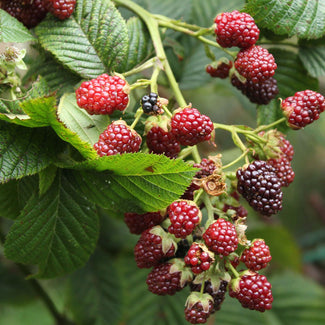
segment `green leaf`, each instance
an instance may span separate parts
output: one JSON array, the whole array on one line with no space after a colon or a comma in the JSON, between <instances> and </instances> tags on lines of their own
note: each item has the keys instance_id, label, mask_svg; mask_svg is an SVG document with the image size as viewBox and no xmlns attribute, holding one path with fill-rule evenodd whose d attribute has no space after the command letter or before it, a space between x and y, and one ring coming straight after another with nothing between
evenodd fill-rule
<instances>
[{"instance_id":1,"label":"green leaf","mask_svg":"<svg viewBox=\"0 0 325 325\"><path fill-rule=\"evenodd\" d=\"M13 42L20 43L35 40L35 38L24 25L5 11L1 9L0 10L0 42Z\"/></svg>"},{"instance_id":2,"label":"green leaf","mask_svg":"<svg viewBox=\"0 0 325 325\"><path fill-rule=\"evenodd\" d=\"M74 167L80 169L89 169L90 171L80 171L71 173L73 180L88 198L100 206L114 210L121 213L131 211L136 212L157 211L164 208L183 194L195 173L195 169L181 160L172 160L162 155L137 153L133 154L125 154L99 158L96 160L82 163ZM94 169L102 173L94 172Z\"/></svg>"},{"instance_id":3,"label":"green leaf","mask_svg":"<svg viewBox=\"0 0 325 325\"><path fill-rule=\"evenodd\" d=\"M80 196L79 191L75 184L69 182L64 172L60 172L57 176L51 187L46 194L40 197L33 195L30 199L19 217L9 231L5 244L5 255L10 259L16 262L26 264L37 264L40 270L36 276L42 278L49 278L58 276L74 270L84 265L93 251L96 245L99 229L99 222L98 217L94 211L94 206L82 196Z\"/></svg>"},{"instance_id":4,"label":"green leaf","mask_svg":"<svg viewBox=\"0 0 325 325\"><path fill-rule=\"evenodd\" d=\"M294 0L248 0L244 11L252 15L258 26L270 29L276 34L287 35L290 37L295 35L300 38L311 39L321 38L325 33L325 22L324 18L325 12L325 3L322 1Z\"/></svg>"},{"instance_id":5,"label":"green leaf","mask_svg":"<svg viewBox=\"0 0 325 325\"><path fill-rule=\"evenodd\" d=\"M103 251L97 251L83 269L79 270L72 275L70 279L69 294L68 303L73 315L74 320L81 325L93 325L116 324L121 317L122 301L122 293L120 281L120 276L115 266L112 262L112 256Z\"/></svg>"},{"instance_id":6,"label":"green leaf","mask_svg":"<svg viewBox=\"0 0 325 325\"><path fill-rule=\"evenodd\" d=\"M73 15L68 19L61 21L50 15L37 26L35 30L41 44L44 48L52 53L60 62L79 75L84 78L94 78L108 70L117 70L124 65L128 44L128 36L125 22L111 1L107 0L95 0L93 1L83 0L78 1Z\"/></svg>"},{"instance_id":7,"label":"green leaf","mask_svg":"<svg viewBox=\"0 0 325 325\"><path fill-rule=\"evenodd\" d=\"M17 202L18 191L17 190L17 182L15 181L10 181L4 184L0 184L0 216L5 218L14 219L18 216L20 212L20 208Z\"/></svg>"},{"instance_id":8,"label":"green leaf","mask_svg":"<svg viewBox=\"0 0 325 325\"><path fill-rule=\"evenodd\" d=\"M110 119L108 115L91 115L77 105L75 93L72 93L63 95L60 101L57 112L59 119L63 122L66 127L75 133L78 134L81 140L89 143L92 145L98 141L100 135L106 128L110 122Z\"/></svg>"},{"instance_id":9,"label":"green leaf","mask_svg":"<svg viewBox=\"0 0 325 325\"><path fill-rule=\"evenodd\" d=\"M294 271L302 271L302 259L300 251L298 246L295 240L288 230L281 226L273 226L270 225L266 226L247 230L247 236L251 241L255 238L263 238L268 246L269 246L272 257L271 265L280 269L290 269Z\"/></svg>"},{"instance_id":10,"label":"green leaf","mask_svg":"<svg viewBox=\"0 0 325 325\"><path fill-rule=\"evenodd\" d=\"M325 76L325 39L324 37L316 41L309 41L299 42L300 47L299 48L299 57L310 75L316 77Z\"/></svg>"},{"instance_id":11,"label":"green leaf","mask_svg":"<svg viewBox=\"0 0 325 325\"><path fill-rule=\"evenodd\" d=\"M125 299L123 317L123 322L120 323L131 325L140 325L144 324L149 325L169 325L171 324L184 325L188 324L184 316L184 307L188 293L187 287L173 296L161 296L155 295L149 291L145 282L149 270L138 269L135 264L133 257L119 259L118 263L119 267L119 272L123 280L123 292Z\"/></svg>"},{"instance_id":12,"label":"green leaf","mask_svg":"<svg viewBox=\"0 0 325 325\"><path fill-rule=\"evenodd\" d=\"M39 172L39 192L40 196L46 193L46 191L50 188L52 184L55 179L57 171L57 167L53 165L50 165L45 169Z\"/></svg>"},{"instance_id":13,"label":"green leaf","mask_svg":"<svg viewBox=\"0 0 325 325\"><path fill-rule=\"evenodd\" d=\"M187 21L191 13L192 5L192 0L183 0L181 3L177 1L171 0L166 0L162 1L158 0L151 0L147 2L148 4L148 8L147 10L151 12L151 13L163 15L168 17L172 19L181 19Z\"/></svg>"},{"instance_id":14,"label":"green leaf","mask_svg":"<svg viewBox=\"0 0 325 325\"><path fill-rule=\"evenodd\" d=\"M51 164L56 154L60 148L57 143L56 138L51 130L46 128L38 129L24 128L13 125L1 123L0 128L0 183L3 183L13 179L19 179L23 177L37 173Z\"/></svg>"}]
</instances>

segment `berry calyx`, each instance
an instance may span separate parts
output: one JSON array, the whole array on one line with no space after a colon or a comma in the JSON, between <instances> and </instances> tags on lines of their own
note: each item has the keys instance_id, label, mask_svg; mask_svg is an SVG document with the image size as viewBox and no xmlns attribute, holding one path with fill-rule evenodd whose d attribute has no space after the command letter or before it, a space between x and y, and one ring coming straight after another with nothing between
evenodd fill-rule
<instances>
[{"instance_id":1,"label":"berry calyx","mask_svg":"<svg viewBox=\"0 0 325 325\"><path fill-rule=\"evenodd\" d=\"M168 240L167 235L163 229L159 226L155 226L144 231L141 235L134 249L134 254L136 263L139 268L149 268L156 265L160 263L163 258L170 257L174 256L175 250L176 245L170 240Z\"/></svg>"},{"instance_id":2,"label":"berry calyx","mask_svg":"<svg viewBox=\"0 0 325 325\"><path fill-rule=\"evenodd\" d=\"M236 250L238 246L238 238L235 226L230 222L222 218L220 218L209 226L203 235L204 242L211 251L216 253L222 256L227 256Z\"/></svg>"},{"instance_id":3,"label":"berry calyx","mask_svg":"<svg viewBox=\"0 0 325 325\"><path fill-rule=\"evenodd\" d=\"M233 10L235 11L222 13L216 16L215 20L216 26L215 30L216 38L217 43L221 46L225 48L233 47L235 46L241 48L247 48L255 44L259 37L260 31L255 23L254 19L250 15L246 13L241 13L237 10Z\"/></svg>"},{"instance_id":4,"label":"berry calyx","mask_svg":"<svg viewBox=\"0 0 325 325\"><path fill-rule=\"evenodd\" d=\"M306 90L304 91L296 92L294 96L289 97L285 99L281 102L281 108L287 118L287 122L289 126L293 129L299 129L307 125L312 123L319 118L321 113L325 110L325 101L324 96L314 91L310 90Z\"/></svg>"},{"instance_id":5,"label":"berry calyx","mask_svg":"<svg viewBox=\"0 0 325 325\"><path fill-rule=\"evenodd\" d=\"M186 255L184 259L185 264L191 267L192 272L195 274L199 274L209 269L212 262L213 262L213 258L212 255L204 245L199 243L194 242L191 246Z\"/></svg>"},{"instance_id":6,"label":"berry calyx","mask_svg":"<svg viewBox=\"0 0 325 325\"><path fill-rule=\"evenodd\" d=\"M235 67L239 74L255 83L260 83L270 78L274 75L277 65L272 54L268 52L268 50L259 46L253 46L249 48L240 50L234 63Z\"/></svg>"},{"instance_id":7,"label":"berry calyx","mask_svg":"<svg viewBox=\"0 0 325 325\"><path fill-rule=\"evenodd\" d=\"M176 139L173 133L166 131L162 128L158 126L154 126L147 132L146 143L150 153L163 154L168 157L172 158L176 158L181 149L180 143Z\"/></svg>"},{"instance_id":8,"label":"berry calyx","mask_svg":"<svg viewBox=\"0 0 325 325\"><path fill-rule=\"evenodd\" d=\"M258 211L264 215L269 216L276 213L282 209L282 198L283 194L281 190L281 183L275 172L275 169L265 161L257 160L247 166L245 169L241 168L237 170L236 176L238 181L237 186L238 191L256 211Z\"/></svg>"},{"instance_id":9,"label":"berry calyx","mask_svg":"<svg viewBox=\"0 0 325 325\"><path fill-rule=\"evenodd\" d=\"M213 299L210 295L206 293L202 294L196 292L192 292L188 298L186 302L185 310L184 311L185 315L185 319L192 324L202 324L206 322L208 318L212 313L214 308L213 303Z\"/></svg>"},{"instance_id":10,"label":"berry calyx","mask_svg":"<svg viewBox=\"0 0 325 325\"><path fill-rule=\"evenodd\" d=\"M61 20L63 20L69 18L72 14L75 8L76 4L76 0L45 0L48 4L48 9L53 15Z\"/></svg>"},{"instance_id":11,"label":"berry calyx","mask_svg":"<svg viewBox=\"0 0 325 325\"><path fill-rule=\"evenodd\" d=\"M177 200L172 203L168 208L168 215L172 224L168 228L169 233L173 234L176 238L185 238L192 233L195 227L201 222L202 216L201 212L197 205L193 201L183 200Z\"/></svg>"},{"instance_id":12,"label":"berry calyx","mask_svg":"<svg viewBox=\"0 0 325 325\"><path fill-rule=\"evenodd\" d=\"M248 248L244 250L241 256L241 261L245 263L246 267L250 270L254 271L258 271L266 267L271 260L272 259L268 245L266 245L265 241L261 239L257 239L252 242L252 245Z\"/></svg>"},{"instance_id":13,"label":"berry calyx","mask_svg":"<svg viewBox=\"0 0 325 325\"><path fill-rule=\"evenodd\" d=\"M195 108L188 107L177 111L176 112L171 119L171 132L179 142L181 145L188 146L192 146L197 144L201 142L207 141L211 139L211 134L214 129L213 123L208 116L202 114Z\"/></svg>"},{"instance_id":14,"label":"berry calyx","mask_svg":"<svg viewBox=\"0 0 325 325\"><path fill-rule=\"evenodd\" d=\"M94 143L94 148L99 156L107 156L124 153L130 153L139 151L142 140L140 136L136 131L132 129L122 120L120 121L116 121L112 123L100 134L98 142Z\"/></svg>"},{"instance_id":15,"label":"berry calyx","mask_svg":"<svg viewBox=\"0 0 325 325\"><path fill-rule=\"evenodd\" d=\"M76 98L78 106L86 110L90 114L112 114L116 110L123 111L127 107L129 100L128 92L129 86L126 80L118 75L111 76L107 74L103 74L89 81L84 81L76 91Z\"/></svg>"},{"instance_id":16,"label":"berry calyx","mask_svg":"<svg viewBox=\"0 0 325 325\"><path fill-rule=\"evenodd\" d=\"M252 274L242 275L237 281L237 283L232 281L229 287L229 295L234 298L237 298L240 303L241 303L242 307L263 312L272 308L273 296L272 297L271 284L267 280L267 278L263 275L259 275L257 272Z\"/></svg>"},{"instance_id":17,"label":"berry calyx","mask_svg":"<svg viewBox=\"0 0 325 325\"><path fill-rule=\"evenodd\" d=\"M148 212L143 214L131 213L125 213L124 216L124 220L130 231L130 233L135 234L140 234L145 230L157 225L158 225L164 220L165 216L159 211L157 212Z\"/></svg>"}]
</instances>

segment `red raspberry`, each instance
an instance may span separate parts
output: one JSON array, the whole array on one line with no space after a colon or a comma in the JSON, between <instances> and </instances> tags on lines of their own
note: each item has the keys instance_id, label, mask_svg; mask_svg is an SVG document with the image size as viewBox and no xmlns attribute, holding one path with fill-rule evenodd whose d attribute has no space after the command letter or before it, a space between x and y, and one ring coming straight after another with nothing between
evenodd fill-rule
<instances>
[{"instance_id":1,"label":"red raspberry","mask_svg":"<svg viewBox=\"0 0 325 325\"><path fill-rule=\"evenodd\" d=\"M210 250L222 256L227 256L236 250L238 246L238 238L235 226L231 223L224 219L220 218L209 226L203 235L203 240L204 238L205 243Z\"/></svg>"},{"instance_id":2,"label":"red raspberry","mask_svg":"<svg viewBox=\"0 0 325 325\"><path fill-rule=\"evenodd\" d=\"M247 79L245 83L242 83L234 74L231 80L232 85L238 89L252 102L260 105L264 105L268 104L271 100L275 98L279 91L276 80L272 77L262 82L255 83L251 80Z\"/></svg>"},{"instance_id":3,"label":"red raspberry","mask_svg":"<svg viewBox=\"0 0 325 325\"><path fill-rule=\"evenodd\" d=\"M213 313L221 309L221 304L222 304L225 298L226 290L227 292L228 283L227 281L221 280L218 290L214 291L214 290L210 281L206 281L204 287L203 293L206 293L212 296L214 303L213 309L211 313ZM192 291L200 292L201 290L201 284L193 284L193 282L191 282L190 287L191 291L194 292Z\"/></svg>"},{"instance_id":4,"label":"red raspberry","mask_svg":"<svg viewBox=\"0 0 325 325\"><path fill-rule=\"evenodd\" d=\"M260 32L253 18L249 14L245 13L241 13L236 10L235 11L222 13L218 15L214 20L216 24L215 33L217 37L217 43L221 46L225 48L233 47L235 46L241 48L247 48L255 44L259 37Z\"/></svg>"},{"instance_id":5,"label":"red raspberry","mask_svg":"<svg viewBox=\"0 0 325 325\"><path fill-rule=\"evenodd\" d=\"M21 22L27 27L30 28L34 27L44 19L48 11L45 4L43 0L5 0L1 5L0 3L1 8L7 12Z\"/></svg>"},{"instance_id":6,"label":"red raspberry","mask_svg":"<svg viewBox=\"0 0 325 325\"><path fill-rule=\"evenodd\" d=\"M258 240L254 240L252 244L249 248L244 250L241 257L241 261L244 262L248 269L252 270L253 271L258 271L266 267L271 260L272 259L269 248L262 239L256 239Z\"/></svg>"},{"instance_id":7,"label":"red raspberry","mask_svg":"<svg viewBox=\"0 0 325 325\"><path fill-rule=\"evenodd\" d=\"M239 51L239 52L235 61L235 67L239 73L247 79L255 83L260 83L270 78L274 75L277 65L275 62L273 55L269 53L267 49L255 45L247 49Z\"/></svg>"},{"instance_id":8,"label":"red raspberry","mask_svg":"<svg viewBox=\"0 0 325 325\"><path fill-rule=\"evenodd\" d=\"M141 268L149 268L158 264L164 258L173 256L175 252L175 247L172 243L169 248L168 246L166 252L163 252L163 238L151 232L156 228L161 226L156 226L156 227L150 228L144 231L141 235L134 249L135 260L138 267Z\"/></svg>"},{"instance_id":9,"label":"red raspberry","mask_svg":"<svg viewBox=\"0 0 325 325\"><path fill-rule=\"evenodd\" d=\"M266 162L270 165L275 169L275 172L281 183L282 188L283 187L288 187L290 183L292 183L294 179L295 175L290 162L285 156L283 156L277 159L270 159Z\"/></svg>"},{"instance_id":10,"label":"red raspberry","mask_svg":"<svg viewBox=\"0 0 325 325\"><path fill-rule=\"evenodd\" d=\"M124 220L130 231L130 233L135 234L140 234L145 230L154 226L158 225L164 220L164 216L158 211L159 212L148 212L143 214L131 213L125 213L124 216Z\"/></svg>"},{"instance_id":11,"label":"red raspberry","mask_svg":"<svg viewBox=\"0 0 325 325\"><path fill-rule=\"evenodd\" d=\"M94 144L94 148L97 152L99 156L106 156L124 153L138 152L141 144L141 138L136 131L132 129L123 121L115 121L109 125L103 133L101 133L98 142Z\"/></svg>"},{"instance_id":12,"label":"red raspberry","mask_svg":"<svg viewBox=\"0 0 325 325\"><path fill-rule=\"evenodd\" d=\"M198 301L198 302L191 306L186 306L185 311L185 318L189 323L194 324L201 324L206 323L207 320L212 313L214 307L212 301L209 301L209 306L207 311L205 311L200 301Z\"/></svg>"},{"instance_id":13,"label":"red raspberry","mask_svg":"<svg viewBox=\"0 0 325 325\"><path fill-rule=\"evenodd\" d=\"M53 15L61 20L63 20L69 18L72 14L75 8L76 4L76 0L45 0L48 4L48 9Z\"/></svg>"},{"instance_id":14,"label":"red raspberry","mask_svg":"<svg viewBox=\"0 0 325 325\"><path fill-rule=\"evenodd\" d=\"M196 108L191 108L187 107L179 111L172 117L171 122L171 131L174 135L181 145L188 146L196 145L201 142L206 141L211 139L211 134L214 129L213 124L209 117L200 113Z\"/></svg>"},{"instance_id":15,"label":"red raspberry","mask_svg":"<svg viewBox=\"0 0 325 325\"><path fill-rule=\"evenodd\" d=\"M173 295L184 287L181 284L181 272L171 272L172 264L168 263L163 263L165 264L160 264L156 265L148 275L146 282L148 286L149 291L155 294L160 295Z\"/></svg>"},{"instance_id":16,"label":"red raspberry","mask_svg":"<svg viewBox=\"0 0 325 325\"><path fill-rule=\"evenodd\" d=\"M168 213L171 223L171 224L168 228L169 233L174 234L178 238L185 238L192 233L194 229L201 221L202 216L200 210L196 204L192 201L184 200L177 200L172 203L168 208Z\"/></svg>"},{"instance_id":17,"label":"red raspberry","mask_svg":"<svg viewBox=\"0 0 325 325\"><path fill-rule=\"evenodd\" d=\"M212 261L213 261L210 255L207 250L202 247L202 246L204 246L194 242L191 246L187 253L188 254L184 257L184 261L187 265L191 266L191 269L194 274L199 274L209 269Z\"/></svg>"},{"instance_id":18,"label":"red raspberry","mask_svg":"<svg viewBox=\"0 0 325 325\"><path fill-rule=\"evenodd\" d=\"M283 100L281 104L281 107L284 113L287 118L288 125L293 129L299 129L311 123L319 118L321 113L325 110L325 101L324 96L314 91L310 90L306 90L304 91L296 92L294 96L289 97Z\"/></svg>"},{"instance_id":19,"label":"red raspberry","mask_svg":"<svg viewBox=\"0 0 325 325\"><path fill-rule=\"evenodd\" d=\"M147 134L146 142L150 153L163 154L171 158L176 158L181 149L181 147L179 143L171 132L165 132L162 128L158 126L153 126Z\"/></svg>"},{"instance_id":20,"label":"red raspberry","mask_svg":"<svg viewBox=\"0 0 325 325\"><path fill-rule=\"evenodd\" d=\"M112 114L116 110L123 111L129 103L128 89L128 85L127 81L116 75L112 76L106 74L102 74L95 79L88 81L82 82L80 86L76 91L76 97L78 106L86 110L90 114Z\"/></svg>"},{"instance_id":21,"label":"red raspberry","mask_svg":"<svg viewBox=\"0 0 325 325\"><path fill-rule=\"evenodd\" d=\"M276 213L282 209L282 198L283 194L281 190L281 183L275 172L275 169L265 161L257 160L248 165L246 169L238 168L236 175L238 181L237 188L238 192L242 195L255 210L260 212L264 215L269 216Z\"/></svg>"},{"instance_id":22,"label":"red raspberry","mask_svg":"<svg viewBox=\"0 0 325 325\"><path fill-rule=\"evenodd\" d=\"M214 64L210 64L206 66L206 71L211 77L224 79L228 77L229 76L229 72L231 68L233 65L232 61L229 61L229 63L221 62L215 65Z\"/></svg>"},{"instance_id":23,"label":"red raspberry","mask_svg":"<svg viewBox=\"0 0 325 325\"><path fill-rule=\"evenodd\" d=\"M266 310L270 310L272 307L273 298L271 288L271 284L267 280L266 276L255 273L254 275L243 275L240 279L237 290L230 285L229 295L234 298L237 298L243 307L262 312Z\"/></svg>"}]
</instances>

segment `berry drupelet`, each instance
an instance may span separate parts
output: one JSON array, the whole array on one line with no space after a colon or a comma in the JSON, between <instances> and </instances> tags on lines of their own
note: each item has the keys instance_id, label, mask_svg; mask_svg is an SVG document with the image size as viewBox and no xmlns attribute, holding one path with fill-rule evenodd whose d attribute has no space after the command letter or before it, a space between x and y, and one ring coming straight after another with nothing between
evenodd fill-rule
<instances>
[{"instance_id":1,"label":"berry drupelet","mask_svg":"<svg viewBox=\"0 0 325 325\"><path fill-rule=\"evenodd\" d=\"M53 15L61 20L62 20L66 19L70 17L74 11L76 4L76 0L44 0L46 1L48 5L48 9Z\"/></svg>"},{"instance_id":2,"label":"berry drupelet","mask_svg":"<svg viewBox=\"0 0 325 325\"><path fill-rule=\"evenodd\" d=\"M192 272L195 274L199 274L209 269L212 262L213 261L207 249L203 249L202 244L199 244L194 242L191 246L186 255L184 259L185 264L191 267Z\"/></svg>"},{"instance_id":3,"label":"berry drupelet","mask_svg":"<svg viewBox=\"0 0 325 325\"><path fill-rule=\"evenodd\" d=\"M255 23L254 19L250 15L246 13L241 13L237 10L233 10L235 11L222 13L216 16L215 20L216 26L215 30L216 38L217 43L221 46L225 48L233 47L235 46L241 48L247 48L255 44L259 37L260 31Z\"/></svg>"},{"instance_id":4,"label":"berry drupelet","mask_svg":"<svg viewBox=\"0 0 325 325\"><path fill-rule=\"evenodd\" d=\"M320 118L320 113L324 112L325 108L325 101L324 96L314 91L310 90L306 90L304 91L296 92L295 95L287 98L282 101L281 106L285 116L287 117L287 122L289 126L293 129L298 129L302 128Z\"/></svg>"},{"instance_id":5,"label":"berry drupelet","mask_svg":"<svg viewBox=\"0 0 325 325\"><path fill-rule=\"evenodd\" d=\"M282 198L283 194L281 190L281 182L277 176L274 168L265 161L257 160L250 164L244 169L241 168L237 170L236 176L238 181L237 186L238 191L256 211L258 211L264 215L269 216L276 213L282 209Z\"/></svg>"},{"instance_id":6,"label":"berry drupelet","mask_svg":"<svg viewBox=\"0 0 325 325\"><path fill-rule=\"evenodd\" d=\"M126 80L117 75L111 76L107 74L103 74L89 81L82 82L80 86L76 91L76 97L78 106L86 110L90 114L112 114L116 110L123 111L127 106L129 101L128 88L128 84Z\"/></svg>"}]
</instances>

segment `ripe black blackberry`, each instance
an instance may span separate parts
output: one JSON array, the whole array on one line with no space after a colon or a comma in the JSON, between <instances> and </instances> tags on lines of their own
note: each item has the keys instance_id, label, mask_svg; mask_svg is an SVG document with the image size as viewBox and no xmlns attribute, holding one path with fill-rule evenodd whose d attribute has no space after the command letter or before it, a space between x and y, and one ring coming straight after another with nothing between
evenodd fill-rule
<instances>
[{"instance_id":1,"label":"ripe black blackberry","mask_svg":"<svg viewBox=\"0 0 325 325\"><path fill-rule=\"evenodd\" d=\"M253 103L261 105L266 105L273 99L274 99L279 92L276 79L272 78L272 77L262 82L255 83L248 79L245 83L242 83L234 74L231 79L232 85L238 89Z\"/></svg>"},{"instance_id":2,"label":"ripe black blackberry","mask_svg":"<svg viewBox=\"0 0 325 325\"><path fill-rule=\"evenodd\" d=\"M155 93L152 92L148 94L150 95L144 95L141 99L141 105L144 113L146 114L153 115L157 115L161 114L161 109L158 104L158 95Z\"/></svg>"},{"instance_id":3,"label":"ripe black blackberry","mask_svg":"<svg viewBox=\"0 0 325 325\"><path fill-rule=\"evenodd\" d=\"M275 169L265 161L255 160L244 169L242 168L238 169L236 175L238 181L237 188L238 192L242 195L255 210L258 211L264 215L269 216L276 213L282 209L282 198L283 194L281 190L281 183L275 172Z\"/></svg>"}]
</instances>

